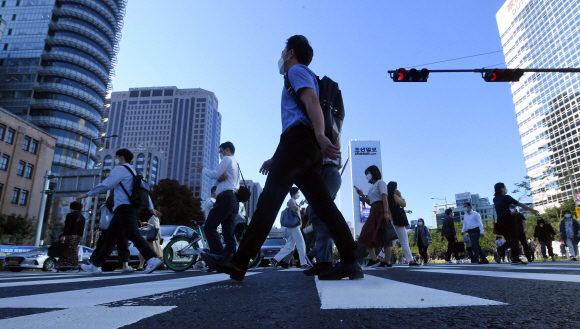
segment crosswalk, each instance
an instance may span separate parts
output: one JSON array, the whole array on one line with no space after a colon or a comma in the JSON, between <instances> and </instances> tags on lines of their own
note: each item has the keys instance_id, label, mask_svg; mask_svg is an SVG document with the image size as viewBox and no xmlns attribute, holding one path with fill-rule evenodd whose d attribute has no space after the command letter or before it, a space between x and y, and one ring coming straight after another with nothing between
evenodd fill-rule
<instances>
[{"instance_id":1,"label":"crosswalk","mask_svg":"<svg viewBox=\"0 0 580 329\"><path fill-rule=\"evenodd\" d=\"M0 272L0 296L9 296L0 299L0 310L47 309L43 312L0 319L0 328L60 328L71 325L87 328L116 328L132 324L155 315L170 312L177 306L164 302L163 306L155 305L141 306L130 301L138 299L156 299L171 300L178 297L178 291L206 285L231 285L232 281L224 274L210 274L199 271L189 271L182 273L159 271L149 275L133 274L126 275L116 272L93 276L83 273L38 273L32 272L10 273ZM503 301L479 295L472 296L467 293L445 290L446 285L428 287L404 278L412 277L427 278L432 281L454 280L467 277L496 278L503 280L534 280L568 284L580 283L580 265L568 264L532 264L525 266L512 266L508 264L492 264L480 266L468 265L432 265L412 268L402 265L386 269L363 269L366 277L362 280L324 281L298 274L303 269L253 269L247 273L248 279L242 285L253 286L258 281L272 280L273 276L288 275L302 285L307 284L317 291L321 310L342 309L418 309L448 307L479 307L508 305ZM12 296L4 292L18 292ZM388 299L384 296L397 296Z\"/></svg>"}]
</instances>

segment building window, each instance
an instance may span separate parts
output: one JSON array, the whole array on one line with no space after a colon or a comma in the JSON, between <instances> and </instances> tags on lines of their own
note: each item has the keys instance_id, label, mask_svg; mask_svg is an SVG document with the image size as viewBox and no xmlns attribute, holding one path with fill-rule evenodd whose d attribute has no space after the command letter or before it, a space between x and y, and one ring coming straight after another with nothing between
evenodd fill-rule
<instances>
[{"instance_id":1,"label":"building window","mask_svg":"<svg viewBox=\"0 0 580 329\"><path fill-rule=\"evenodd\" d=\"M14 187L11 199L11 203L15 204L17 203L20 190L21 189L15 188Z\"/></svg>"},{"instance_id":2,"label":"building window","mask_svg":"<svg viewBox=\"0 0 580 329\"><path fill-rule=\"evenodd\" d=\"M22 161L19 161L19 163L17 171L17 175L19 176L23 176L24 174L24 167L25 169L26 162Z\"/></svg>"},{"instance_id":3,"label":"building window","mask_svg":"<svg viewBox=\"0 0 580 329\"><path fill-rule=\"evenodd\" d=\"M26 168L25 177L26 178L31 179L32 177L33 172L33 168L34 166L30 164L27 164Z\"/></svg>"},{"instance_id":4,"label":"building window","mask_svg":"<svg viewBox=\"0 0 580 329\"><path fill-rule=\"evenodd\" d=\"M10 144L12 144L13 143L15 130L10 128L9 128L7 132L5 141Z\"/></svg>"},{"instance_id":5,"label":"building window","mask_svg":"<svg viewBox=\"0 0 580 329\"><path fill-rule=\"evenodd\" d=\"M0 160L0 170L7 171L9 161L10 157L8 155L4 154L3 154Z\"/></svg>"},{"instance_id":6,"label":"building window","mask_svg":"<svg viewBox=\"0 0 580 329\"><path fill-rule=\"evenodd\" d=\"M38 141L34 140L33 140L31 144L30 151L31 152L29 153L36 154L38 145Z\"/></svg>"},{"instance_id":7,"label":"building window","mask_svg":"<svg viewBox=\"0 0 580 329\"><path fill-rule=\"evenodd\" d=\"M0 125L0 140L4 140L4 136L6 131L6 126L1 124Z\"/></svg>"},{"instance_id":8,"label":"building window","mask_svg":"<svg viewBox=\"0 0 580 329\"><path fill-rule=\"evenodd\" d=\"M31 142L31 138L27 136L26 135L23 141L23 145L22 149L26 151L29 151L30 146Z\"/></svg>"},{"instance_id":9,"label":"building window","mask_svg":"<svg viewBox=\"0 0 580 329\"><path fill-rule=\"evenodd\" d=\"M19 205L26 206L27 202L28 195L28 191L24 190L23 189L20 196L20 200Z\"/></svg>"}]
</instances>

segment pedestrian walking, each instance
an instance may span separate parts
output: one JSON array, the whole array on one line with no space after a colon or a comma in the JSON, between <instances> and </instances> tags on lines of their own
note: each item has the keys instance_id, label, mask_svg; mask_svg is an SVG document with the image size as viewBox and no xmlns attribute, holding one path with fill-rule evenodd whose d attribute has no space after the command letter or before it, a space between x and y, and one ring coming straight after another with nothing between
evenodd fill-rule
<instances>
[{"instance_id":1,"label":"pedestrian walking","mask_svg":"<svg viewBox=\"0 0 580 329\"><path fill-rule=\"evenodd\" d=\"M220 163L215 171L207 168L202 165L197 166L198 171L205 176L218 181L216 189L216 201L213 207L210 211L204 225L204 231L209 248L212 253L224 259L231 259L232 255L236 252L235 227L234 220L239 210L239 205L236 194L239 188L239 169L238 164L234 156L235 150L234 144L228 141L219 145ZM222 235L225 246L224 250L217 228L221 225Z\"/></svg>"},{"instance_id":2,"label":"pedestrian walking","mask_svg":"<svg viewBox=\"0 0 580 329\"><path fill-rule=\"evenodd\" d=\"M60 257L55 268L57 272L64 267L67 268L71 268L66 272L78 272L80 271L78 263L78 247L84 232L85 224L86 220L81 211L83 207L82 203L78 202L71 202L70 207L71 212L66 215L65 223L63 232L60 238L61 243L67 242L67 257Z\"/></svg>"},{"instance_id":3,"label":"pedestrian walking","mask_svg":"<svg viewBox=\"0 0 580 329\"><path fill-rule=\"evenodd\" d=\"M156 255L159 260L163 261L163 251L161 246L163 243L163 239L161 235L160 226L160 219L155 216L151 216L148 222L140 222L140 226L146 227L147 235L148 239L151 231L157 231L157 235L154 240L147 239L148 244L152 248ZM143 271L144 269L145 259L140 252L138 256L140 261L137 271Z\"/></svg>"},{"instance_id":4,"label":"pedestrian walking","mask_svg":"<svg viewBox=\"0 0 580 329\"><path fill-rule=\"evenodd\" d=\"M464 258L465 259L469 256L470 259L474 258L473 257L473 251L470 238L468 233L465 233L463 237L463 242L465 243L465 247L467 251Z\"/></svg>"},{"instance_id":5,"label":"pedestrian walking","mask_svg":"<svg viewBox=\"0 0 580 329\"><path fill-rule=\"evenodd\" d=\"M382 179L382 174L377 166L373 165L365 169L365 177L371 185L366 197L362 190L355 186L357 193L364 202L371 205L369 215L362 228L359 236L358 243L365 245L371 258L366 266L369 267L375 267L379 266L379 261L374 248L385 248L385 255L384 259L390 259L390 255L392 250L392 241L388 241L384 238L384 234L391 222L389 214L387 185Z\"/></svg>"},{"instance_id":6,"label":"pedestrian walking","mask_svg":"<svg viewBox=\"0 0 580 329\"><path fill-rule=\"evenodd\" d=\"M279 72L287 75L289 82L304 106L305 111L285 87L282 92L281 110L282 114L282 133L278 147L273 157L263 163L260 172L268 175L263 191L260 197L253 217L236 253L231 261L217 258L211 254L203 253L202 257L206 263L228 274L235 280L243 281L249 260L257 254L268 235L286 195L294 183L301 189L313 210L327 226L340 254L341 261L330 271L319 274L318 280L337 280L347 277L351 279L363 278L364 275L357 262L355 252L357 247L346 221L334 203L321 175L322 158L338 159L341 151L325 136L323 115L318 97L319 93L317 76L308 68L313 56L313 50L304 36L297 35L288 39L278 63Z\"/></svg>"},{"instance_id":7,"label":"pedestrian walking","mask_svg":"<svg viewBox=\"0 0 580 329\"><path fill-rule=\"evenodd\" d=\"M570 211L564 211L564 218L560 224L560 233L561 241L564 242L569 251L572 261L577 261L578 251L578 243L580 240L580 225L577 220L572 218L572 215Z\"/></svg>"},{"instance_id":8,"label":"pedestrian walking","mask_svg":"<svg viewBox=\"0 0 580 329\"><path fill-rule=\"evenodd\" d=\"M464 218L462 232L462 234L467 231L470 237L473 250L473 257L471 260L471 264L488 264L489 262L486 258L484 253L479 243L479 239L484 237L484 230L480 214L473 210L470 202L466 202L463 206L467 208Z\"/></svg>"},{"instance_id":9,"label":"pedestrian walking","mask_svg":"<svg viewBox=\"0 0 580 329\"><path fill-rule=\"evenodd\" d=\"M93 264L80 266L87 272L93 274L102 274L101 267L109 256L117 242L116 236L120 231L128 240L132 241L135 246L144 256L148 261L144 273L150 273L163 263L157 258L155 253L139 233L137 215L139 211L139 207L134 205L131 201L129 191L133 191L134 176L138 175L130 164L133 159L133 153L126 149L120 149L116 152L115 159L116 165L107 178L87 193L77 197L78 200L103 193L114 188L114 215L107 230L107 233L100 252L95 258ZM152 214L159 217L161 213L154 209L153 205L149 197L149 203L148 208Z\"/></svg>"},{"instance_id":10,"label":"pedestrian walking","mask_svg":"<svg viewBox=\"0 0 580 329\"><path fill-rule=\"evenodd\" d=\"M270 261L274 267L282 266L284 268L288 268L288 264L282 260L289 255L293 254L295 248L297 249L301 268L306 268L311 267L310 263L306 255L306 251L305 242L299 225L295 227L286 227L285 237L287 242L284 246ZM300 218L300 207L307 201L305 200L299 203L296 201L300 198L299 189L296 187L292 187L290 191L290 199L288 202L287 207Z\"/></svg>"},{"instance_id":11,"label":"pedestrian walking","mask_svg":"<svg viewBox=\"0 0 580 329\"><path fill-rule=\"evenodd\" d=\"M419 218L415 229L414 240L413 246L418 245L419 254L422 258L422 265L426 265L428 262L428 255L427 251L428 247L431 243L432 239L429 230L425 227L423 218Z\"/></svg>"},{"instance_id":12,"label":"pedestrian walking","mask_svg":"<svg viewBox=\"0 0 580 329\"><path fill-rule=\"evenodd\" d=\"M512 204L510 207L510 211L512 215L516 222L518 229L518 233L519 241L523 250L524 254L529 262L532 261L532 257L526 237L527 231L527 222L525 216L519 212L516 206Z\"/></svg>"},{"instance_id":13,"label":"pedestrian walking","mask_svg":"<svg viewBox=\"0 0 580 329\"><path fill-rule=\"evenodd\" d=\"M537 224L534 233L534 238L539 241L543 258L543 262L547 261L546 248L548 251L548 253L552 260L552 261L556 261L555 260L554 254L552 246L552 242L556 234L552 226L552 225L546 223L542 217L537 217ZM565 255L565 248L564 251L563 255Z\"/></svg>"},{"instance_id":14,"label":"pedestrian walking","mask_svg":"<svg viewBox=\"0 0 580 329\"><path fill-rule=\"evenodd\" d=\"M452 250L452 243L457 242L457 235L454 222L453 215L453 209L446 209L445 214L447 215L443 221L442 232L442 237L441 241L447 239L448 243L448 247L445 256L445 260L446 264L454 264L451 260L451 256L452 252L456 260L459 260L458 252L456 250Z\"/></svg>"},{"instance_id":15,"label":"pedestrian walking","mask_svg":"<svg viewBox=\"0 0 580 329\"><path fill-rule=\"evenodd\" d=\"M210 191L211 191L211 197L204 201L203 205L203 209L205 217L206 221L207 220L209 213L213 208L216 201L217 196L216 194L217 186L213 186Z\"/></svg>"},{"instance_id":16,"label":"pedestrian walking","mask_svg":"<svg viewBox=\"0 0 580 329\"><path fill-rule=\"evenodd\" d=\"M409 224L406 213L412 214L412 210L403 210L406 206L406 200L402 197L401 193L397 188L397 182L392 181L387 184L389 218L392 218L393 223L398 240L401 245L403 253L408 262L409 266L418 266L419 264L413 258L410 248L406 228Z\"/></svg>"},{"instance_id":17,"label":"pedestrian walking","mask_svg":"<svg viewBox=\"0 0 580 329\"><path fill-rule=\"evenodd\" d=\"M495 245L496 249L495 254L496 252L496 263L500 263L504 260L505 256L505 249L502 248L506 241L502 239L502 238L499 234L496 238Z\"/></svg>"},{"instance_id":18,"label":"pedestrian walking","mask_svg":"<svg viewBox=\"0 0 580 329\"><path fill-rule=\"evenodd\" d=\"M536 245L532 240L531 238L528 238L527 242L529 250L530 250L530 254L532 258L531 261L535 261L536 255Z\"/></svg>"},{"instance_id":19,"label":"pedestrian walking","mask_svg":"<svg viewBox=\"0 0 580 329\"><path fill-rule=\"evenodd\" d=\"M508 195L506 186L502 182L495 184L494 188L495 192L493 201L498 218L496 227L497 233L503 235L506 241L506 243L501 247L504 249L510 248L512 255L512 265L526 264L526 262L522 262L519 258L519 248L518 244L519 238L518 226L515 219L512 215L510 209L510 205L515 205L529 211L539 216L539 212L519 202Z\"/></svg>"}]
</instances>

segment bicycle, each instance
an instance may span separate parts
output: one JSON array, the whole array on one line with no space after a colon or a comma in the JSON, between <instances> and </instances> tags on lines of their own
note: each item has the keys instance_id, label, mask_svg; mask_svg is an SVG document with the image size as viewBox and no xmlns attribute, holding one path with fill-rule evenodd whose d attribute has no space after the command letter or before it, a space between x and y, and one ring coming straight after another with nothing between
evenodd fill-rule
<instances>
[{"instance_id":1,"label":"bicycle","mask_svg":"<svg viewBox=\"0 0 580 329\"><path fill-rule=\"evenodd\" d=\"M201 252L209 252L209 247L202 236L201 226L205 222L197 221L191 221L191 228L194 229L194 233L190 236L179 236L173 239L164 249L164 260L167 267L172 270L177 272L181 272L201 262ZM259 254L250 260L247 268L250 269L258 266L261 259ZM236 236L236 243L239 247L239 241Z\"/></svg>"}]
</instances>

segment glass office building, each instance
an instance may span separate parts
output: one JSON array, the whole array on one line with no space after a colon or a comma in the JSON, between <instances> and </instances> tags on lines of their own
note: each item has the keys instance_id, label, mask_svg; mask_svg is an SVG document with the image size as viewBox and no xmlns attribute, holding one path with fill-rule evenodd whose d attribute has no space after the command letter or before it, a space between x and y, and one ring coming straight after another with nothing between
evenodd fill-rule
<instances>
[{"instance_id":1,"label":"glass office building","mask_svg":"<svg viewBox=\"0 0 580 329\"><path fill-rule=\"evenodd\" d=\"M132 88L127 91L114 92L111 97L111 106L108 111L109 121L105 124L109 134L119 136L106 141L105 148L109 149L128 148L147 146L156 148L164 153L167 161L165 177L177 180L180 184L189 186L196 198L207 199L211 194L210 190L217 182L198 173L196 166L200 165L215 170L219 162L219 151L222 115L218 112L218 101L214 93L200 88L180 89L174 86L167 87L154 87Z\"/></svg>"},{"instance_id":2,"label":"glass office building","mask_svg":"<svg viewBox=\"0 0 580 329\"><path fill-rule=\"evenodd\" d=\"M58 139L53 160L52 171L57 173L63 168L92 168L96 159L95 151L103 146L101 140L92 140L105 135L106 109L109 105L108 97L112 91L111 81L114 76L114 72L127 0L0 0L0 16L6 23L5 32L0 45L0 105L11 112L39 126Z\"/></svg>"},{"instance_id":3,"label":"glass office building","mask_svg":"<svg viewBox=\"0 0 580 329\"><path fill-rule=\"evenodd\" d=\"M533 194L533 202L541 209L562 203L573 198L573 186L569 183L568 168L578 167L580 159L578 133L580 118L579 106L580 98L580 74L560 73L526 73L518 82L510 83L523 150L524 158ZM572 0L536 1L528 0L507 0L496 15L507 68L580 68L580 59L578 55L580 48L580 2ZM580 173L574 173L571 178L575 187L580 179Z\"/></svg>"}]
</instances>

